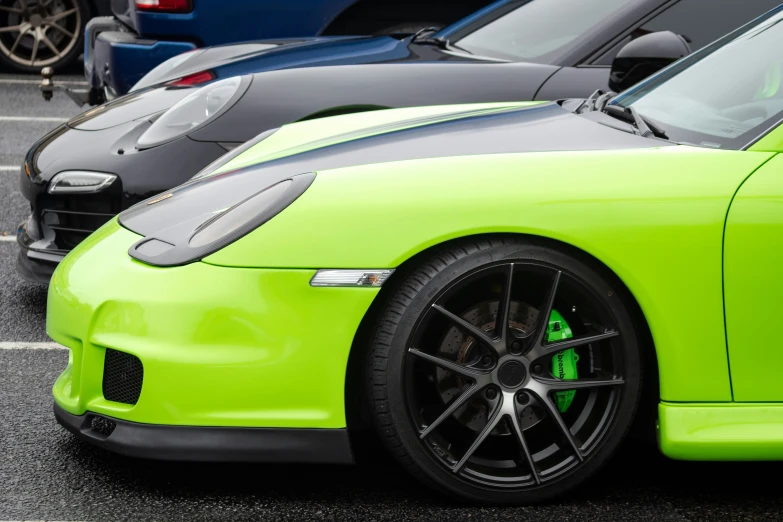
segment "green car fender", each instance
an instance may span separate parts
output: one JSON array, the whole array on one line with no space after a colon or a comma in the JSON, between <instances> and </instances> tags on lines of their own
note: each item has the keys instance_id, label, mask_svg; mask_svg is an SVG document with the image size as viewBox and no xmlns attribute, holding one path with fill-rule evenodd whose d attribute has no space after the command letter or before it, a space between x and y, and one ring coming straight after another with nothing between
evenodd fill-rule
<instances>
[{"instance_id":1,"label":"green car fender","mask_svg":"<svg viewBox=\"0 0 783 522\"><path fill-rule=\"evenodd\" d=\"M724 220L733 195L745 178L773 155L766 152L721 151L681 146L637 150L508 154L402 161L319 172L311 187L285 211L240 240L204 259L209 264L238 267L319 268L396 268L419 252L446 241L476 234L515 233L544 237L572 245L601 261L621 279L637 300L652 332L658 358L661 398L672 401L731 401L723 318L721 261ZM700 324L699 335L693 336L693 324ZM692 371L696 361L700 372Z\"/></svg>"},{"instance_id":2,"label":"green car fender","mask_svg":"<svg viewBox=\"0 0 783 522\"><path fill-rule=\"evenodd\" d=\"M299 428L345 428L345 370L354 334L379 288L319 288L308 285L315 271L307 269L242 269L217 267L198 262L175 268L159 268L143 264L127 256L127 249L140 237L120 226L115 218L79 245L58 266L49 285L46 333L71 350L69 365L52 386L56 404L75 416L87 411L133 422L170 425ZM102 391L105 352L109 349L130 353L143 360L144 382L140 400L134 405L106 400Z\"/></svg>"}]
</instances>

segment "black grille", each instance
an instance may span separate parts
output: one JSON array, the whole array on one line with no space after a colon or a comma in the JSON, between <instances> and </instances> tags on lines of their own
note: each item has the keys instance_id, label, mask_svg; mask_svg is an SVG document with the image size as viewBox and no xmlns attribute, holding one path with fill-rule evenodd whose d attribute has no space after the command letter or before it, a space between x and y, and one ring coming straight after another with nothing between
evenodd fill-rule
<instances>
[{"instance_id":1,"label":"black grille","mask_svg":"<svg viewBox=\"0 0 783 522\"><path fill-rule=\"evenodd\" d=\"M130 354L111 349L106 349L103 379L103 392L104 398L111 401L134 405L138 402L143 382L143 367L139 358Z\"/></svg>"},{"instance_id":2,"label":"black grille","mask_svg":"<svg viewBox=\"0 0 783 522\"><path fill-rule=\"evenodd\" d=\"M91 419L90 429L93 431L107 437L113 432L116 427L116 423L112 420L103 417L95 416Z\"/></svg>"},{"instance_id":3,"label":"black grille","mask_svg":"<svg viewBox=\"0 0 783 522\"><path fill-rule=\"evenodd\" d=\"M43 222L51 229L55 231L55 235L57 240L62 243L63 247L70 249L74 247L90 234L109 221L114 214L108 213L95 213L63 210L43 209L42 214Z\"/></svg>"},{"instance_id":4,"label":"black grille","mask_svg":"<svg viewBox=\"0 0 783 522\"><path fill-rule=\"evenodd\" d=\"M108 189L96 194L51 194L45 193L38 196L37 201L37 211L41 221L43 229L51 229L54 233L54 241L57 248L64 251L70 251L90 234L99 228L122 210L122 204L121 183L117 179Z\"/></svg>"}]
</instances>

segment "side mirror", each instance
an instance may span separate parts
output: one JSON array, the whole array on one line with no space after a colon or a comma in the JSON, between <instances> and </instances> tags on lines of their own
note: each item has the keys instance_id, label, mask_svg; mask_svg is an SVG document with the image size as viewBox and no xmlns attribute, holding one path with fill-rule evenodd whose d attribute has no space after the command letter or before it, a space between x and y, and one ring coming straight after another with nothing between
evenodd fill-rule
<instances>
[{"instance_id":1,"label":"side mirror","mask_svg":"<svg viewBox=\"0 0 783 522\"><path fill-rule=\"evenodd\" d=\"M644 35L630 42L619 50L612 64L609 82L609 88L613 91L619 93L679 59L691 53L691 49L684 37L669 31L661 31Z\"/></svg>"}]
</instances>

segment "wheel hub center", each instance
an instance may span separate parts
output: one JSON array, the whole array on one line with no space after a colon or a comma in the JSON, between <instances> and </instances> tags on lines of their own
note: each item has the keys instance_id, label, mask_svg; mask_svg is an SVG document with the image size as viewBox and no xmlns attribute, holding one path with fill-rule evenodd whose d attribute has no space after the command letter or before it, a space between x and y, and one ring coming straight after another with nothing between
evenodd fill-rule
<instances>
[{"instance_id":1,"label":"wheel hub center","mask_svg":"<svg viewBox=\"0 0 783 522\"><path fill-rule=\"evenodd\" d=\"M39 14L32 14L34 15L30 16L29 23L35 28L39 27L43 24L43 19L41 15Z\"/></svg>"},{"instance_id":2,"label":"wheel hub center","mask_svg":"<svg viewBox=\"0 0 783 522\"><path fill-rule=\"evenodd\" d=\"M521 362L512 360L504 363L499 367L497 374L498 382L505 387L509 388L513 388L517 387L523 383L526 377L526 371L525 367Z\"/></svg>"}]
</instances>

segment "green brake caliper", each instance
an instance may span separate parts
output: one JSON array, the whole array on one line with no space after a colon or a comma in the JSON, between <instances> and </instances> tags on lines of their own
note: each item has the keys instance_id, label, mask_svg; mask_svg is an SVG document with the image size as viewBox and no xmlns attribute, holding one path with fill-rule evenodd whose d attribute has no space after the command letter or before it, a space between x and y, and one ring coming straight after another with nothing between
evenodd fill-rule
<instances>
[{"instance_id":1,"label":"green brake caliper","mask_svg":"<svg viewBox=\"0 0 783 522\"><path fill-rule=\"evenodd\" d=\"M554 377L563 380L572 380L577 379L577 364L579 357L575 352L573 347L556 353L552 359L552 373ZM572 331L565 320L557 311L553 310L549 319L547 330L547 342L554 342L567 339L573 337ZM555 393L558 408L560 412L565 412L571 404L576 393L575 389L574 390L559 391Z\"/></svg>"}]
</instances>

